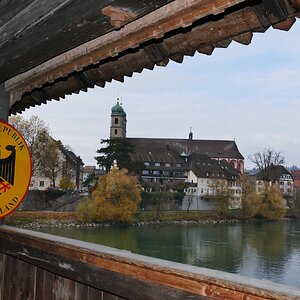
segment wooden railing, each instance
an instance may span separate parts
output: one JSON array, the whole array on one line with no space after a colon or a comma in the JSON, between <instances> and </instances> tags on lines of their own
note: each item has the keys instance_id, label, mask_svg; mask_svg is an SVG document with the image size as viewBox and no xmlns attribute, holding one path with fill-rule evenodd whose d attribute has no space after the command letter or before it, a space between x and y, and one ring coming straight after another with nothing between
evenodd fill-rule
<instances>
[{"instance_id":1,"label":"wooden railing","mask_svg":"<svg viewBox=\"0 0 300 300\"><path fill-rule=\"evenodd\" d=\"M249 300L268 299L300 299L300 289L280 285L269 282L256 280L228 273L186 265L134 254L129 252L89 243L6 226L0 226L0 300L45 300L50 299L55 300L62 299L107 300L136 299L140 300L189 299L245 299Z\"/></svg>"}]
</instances>

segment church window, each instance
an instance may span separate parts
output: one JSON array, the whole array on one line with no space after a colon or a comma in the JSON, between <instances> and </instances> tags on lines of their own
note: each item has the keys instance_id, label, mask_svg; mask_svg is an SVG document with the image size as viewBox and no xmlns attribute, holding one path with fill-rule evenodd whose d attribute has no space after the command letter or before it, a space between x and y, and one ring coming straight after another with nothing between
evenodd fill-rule
<instances>
[{"instance_id":1,"label":"church window","mask_svg":"<svg viewBox=\"0 0 300 300\"><path fill-rule=\"evenodd\" d=\"M116 117L114 123L117 124L119 123L119 119L117 118Z\"/></svg>"},{"instance_id":2,"label":"church window","mask_svg":"<svg viewBox=\"0 0 300 300\"><path fill-rule=\"evenodd\" d=\"M116 136L118 132L116 128L114 132L115 132L115 134Z\"/></svg>"}]
</instances>

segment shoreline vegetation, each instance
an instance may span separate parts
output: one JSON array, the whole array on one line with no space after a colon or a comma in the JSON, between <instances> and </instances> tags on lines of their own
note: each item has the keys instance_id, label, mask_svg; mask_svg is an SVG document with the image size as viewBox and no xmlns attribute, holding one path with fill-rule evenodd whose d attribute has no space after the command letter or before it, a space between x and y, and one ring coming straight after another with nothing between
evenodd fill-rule
<instances>
[{"instance_id":1,"label":"shoreline vegetation","mask_svg":"<svg viewBox=\"0 0 300 300\"><path fill-rule=\"evenodd\" d=\"M221 217L214 211L191 211L187 213L186 211L161 211L158 217L156 211L139 211L131 222L94 222L80 221L77 216L76 212L64 212L42 211L19 211L5 218L5 224L27 229L33 229L49 227L96 227L125 226L155 226L170 225L179 226L183 225L212 224L247 222L272 222L271 220L252 218L243 219L240 211L229 211L225 216ZM299 210L288 211L286 217L275 221L299 220Z\"/></svg>"}]
</instances>

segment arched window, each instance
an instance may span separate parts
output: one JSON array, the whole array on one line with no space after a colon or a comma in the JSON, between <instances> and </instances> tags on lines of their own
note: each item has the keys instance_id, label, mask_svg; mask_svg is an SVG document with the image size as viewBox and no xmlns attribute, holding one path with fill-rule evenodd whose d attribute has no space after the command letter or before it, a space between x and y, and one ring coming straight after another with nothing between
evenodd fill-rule
<instances>
[{"instance_id":1,"label":"arched window","mask_svg":"<svg viewBox=\"0 0 300 300\"><path fill-rule=\"evenodd\" d=\"M117 135L117 131L118 132L116 128L115 130L115 135Z\"/></svg>"},{"instance_id":2,"label":"arched window","mask_svg":"<svg viewBox=\"0 0 300 300\"><path fill-rule=\"evenodd\" d=\"M115 118L114 123L117 124L119 123L119 119L117 118Z\"/></svg>"}]
</instances>

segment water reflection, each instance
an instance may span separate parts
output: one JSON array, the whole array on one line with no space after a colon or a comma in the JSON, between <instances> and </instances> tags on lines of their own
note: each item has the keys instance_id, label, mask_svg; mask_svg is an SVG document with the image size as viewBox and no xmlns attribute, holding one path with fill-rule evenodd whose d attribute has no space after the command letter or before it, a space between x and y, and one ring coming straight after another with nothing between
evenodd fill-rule
<instances>
[{"instance_id":1,"label":"water reflection","mask_svg":"<svg viewBox=\"0 0 300 300\"><path fill-rule=\"evenodd\" d=\"M272 222L268 223L222 224L209 225L144 227L135 227L91 228L69 228L57 229L51 228L41 230L45 232L101 244L121 249L125 249L137 253L198 266L216 269L262 279L266 279L281 283L300 287L300 222Z\"/></svg>"}]
</instances>

